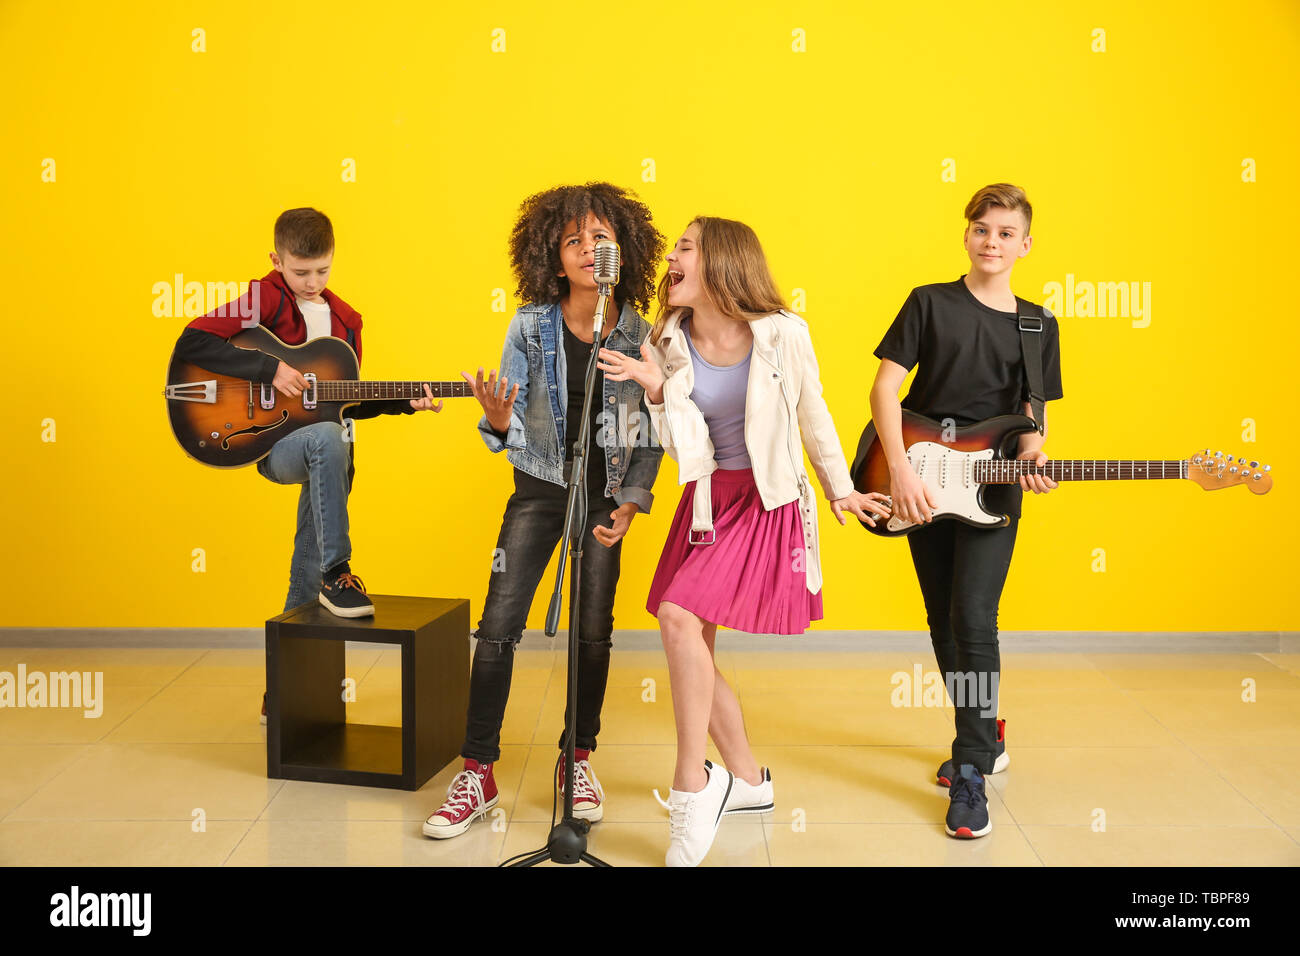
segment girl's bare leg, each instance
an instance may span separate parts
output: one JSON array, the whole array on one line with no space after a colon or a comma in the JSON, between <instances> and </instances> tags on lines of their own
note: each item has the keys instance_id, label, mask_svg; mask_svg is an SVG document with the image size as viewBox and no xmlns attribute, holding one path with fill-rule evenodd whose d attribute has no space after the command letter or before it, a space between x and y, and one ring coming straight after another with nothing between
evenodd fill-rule
<instances>
[{"instance_id":1,"label":"girl's bare leg","mask_svg":"<svg viewBox=\"0 0 1300 956\"><path fill-rule=\"evenodd\" d=\"M751 751L745 731L740 705L734 693L714 662L713 695L707 731L717 747L726 768L736 776L753 785L761 783L761 771ZM707 623L702 628L702 636L712 663L717 624Z\"/></svg>"},{"instance_id":2,"label":"girl's bare leg","mask_svg":"<svg viewBox=\"0 0 1300 956\"><path fill-rule=\"evenodd\" d=\"M696 615L671 602L661 602L657 613L669 670L677 737L677 755L672 788L680 792L697 792L703 789L708 779L704 764L717 674L710 649L703 637L704 621Z\"/></svg>"}]
</instances>

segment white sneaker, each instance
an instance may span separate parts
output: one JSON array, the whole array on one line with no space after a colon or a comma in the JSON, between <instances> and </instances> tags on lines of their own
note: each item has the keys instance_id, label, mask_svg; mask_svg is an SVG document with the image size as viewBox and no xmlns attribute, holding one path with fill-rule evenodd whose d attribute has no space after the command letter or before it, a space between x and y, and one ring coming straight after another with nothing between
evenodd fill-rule
<instances>
[{"instance_id":1,"label":"white sneaker","mask_svg":"<svg viewBox=\"0 0 1300 956\"><path fill-rule=\"evenodd\" d=\"M603 805L605 796L603 788L587 760L581 760L576 763L574 779L573 817L591 822L599 822L603 817ZM564 796L565 763L563 759L559 762L556 785L558 798L562 805Z\"/></svg>"},{"instance_id":2,"label":"white sneaker","mask_svg":"<svg viewBox=\"0 0 1300 956\"><path fill-rule=\"evenodd\" d=\"M735 777L732 791L724 809L724 815L759 813L769 812L774 809L774 792L769 768L763 767L762 772L762 780L758 786L750 785L740 777ZM652 793L659 804L666 810L670 809L670 804L662 798L658 790L654 789Z\"/></svg>"},{"instance_id":3,"label":"white sneaker","mask_svg":"<svg viewBox=\"0 0 1300 956\"><path fill-rule=\"evenodd\" d=\"M733 787L724 809L724 815L765 813L774 810L774 792L769 769L765 767L761 770L762 778L758 786L748 784L743 778L735 777Z\"/></svg>"},{"instance_id":4,"label":"white sneaker","mask_svg":"<svg viewBox=\"0 0 1300 956\"><path fill-rule=\"evenodd\" d=\"M668 803L670 819L670 844L666 856L666 867L694 867L702 861L711 847L727 801L731 793L735 779L731 773L706 761L705 766L708 773L708 780L704 788L697 792L682 792L670 789Z\"/></svg>"}]
</instances>

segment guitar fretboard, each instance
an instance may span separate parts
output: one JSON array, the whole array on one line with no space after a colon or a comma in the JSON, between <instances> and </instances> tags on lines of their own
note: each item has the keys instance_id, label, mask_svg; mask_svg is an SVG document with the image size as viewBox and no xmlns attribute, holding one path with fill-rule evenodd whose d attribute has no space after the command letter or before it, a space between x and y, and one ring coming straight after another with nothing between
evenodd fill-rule
<instances>
[{"instance_id":1,"label":"guitar fretboard","mask_svg":"<svg viewBox=\"0 0 1300 956\"><path fill-rule=\"evenodd\" d=\"M974 462L974 479L980 484L1015 484L1022 475L1041 474L1055 481L1084 480L1174 479L1187 477L1187 460L1051 460L1041 468L1027 460L1006 460L994 459Z\"/></svg>"},{"instance_id":2,"label":"guitar fretboard","mask_svg":"<svg viewBox=\"0 0 1300 956\"><path fill-rule=\"evenodd\" d=\"M462 381L362 381L332 380L316 382L316 397L318 401L356 401L379 400L416 399L425 397L424 386L428 385L435 398L473 396L473 391L469 383Z\"/></svg>"}]
</instances>

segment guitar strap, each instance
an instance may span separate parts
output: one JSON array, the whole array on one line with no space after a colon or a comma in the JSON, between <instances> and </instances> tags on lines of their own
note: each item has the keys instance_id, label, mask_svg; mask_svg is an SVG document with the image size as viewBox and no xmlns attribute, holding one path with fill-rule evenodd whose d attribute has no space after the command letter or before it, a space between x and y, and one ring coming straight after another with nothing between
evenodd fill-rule
<instances>
[{"instance_id":1,"label":"guitar strap","mask_svg":"<svg viewBox=\"0 0 1300 956\"><path fill-rule=\"evenodd\" d=\"M1041 316L1018 314L1018 326L1023 360L1029 393L1032 417L1037 425L1039 434L1043 433L1045 394L1043 382L1041 336L1043 329L1043 320Z\"/></svg>"}]
</instances>

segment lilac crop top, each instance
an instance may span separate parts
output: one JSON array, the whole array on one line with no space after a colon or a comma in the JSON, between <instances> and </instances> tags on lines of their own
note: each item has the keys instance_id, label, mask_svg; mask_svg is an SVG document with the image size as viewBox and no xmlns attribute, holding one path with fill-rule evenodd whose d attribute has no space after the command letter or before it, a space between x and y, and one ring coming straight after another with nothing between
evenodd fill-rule
<instances>
[{"instance_id":1,"label":"lilac crop top","mask_svg":"<svg viewBox=\"0 0 1300 956\"><path fill-rule=\"evenodd\" d=\"M745 442L745 416L747 388L752 351L738 364L725 367L714 366L703 360L695 349L685 322L681 327L690 351L694 373L694 386L690 396L705 418L715 450L714 457L719 469L738 470L752 467Z\"/></svg>"}]
</instances>

